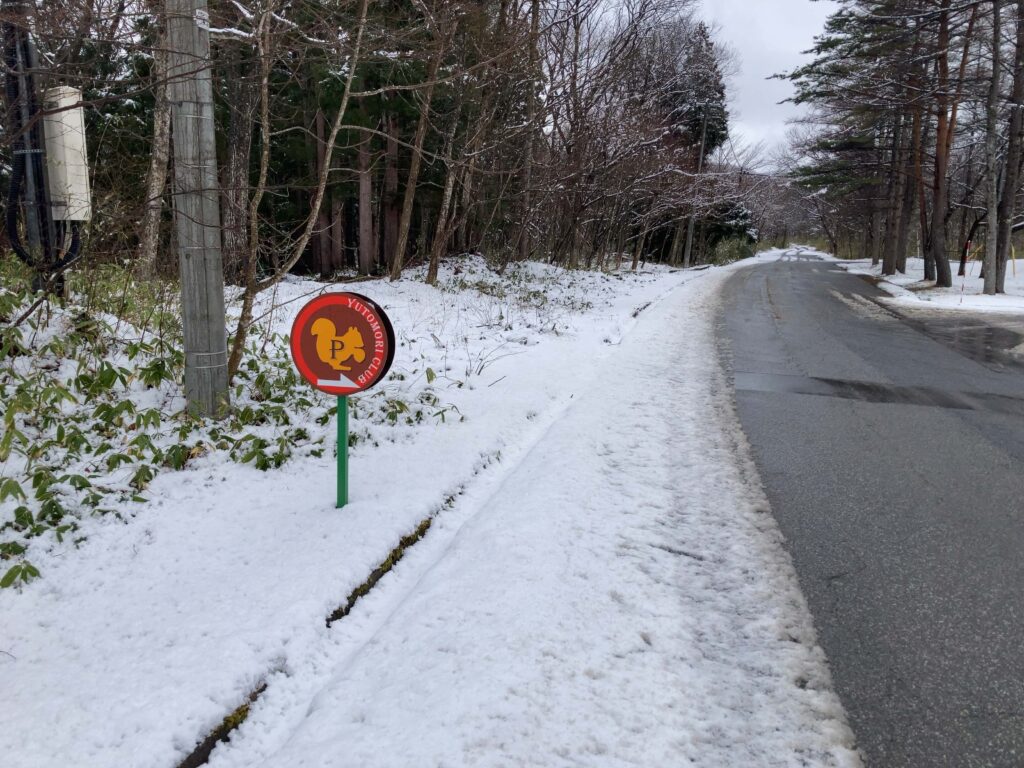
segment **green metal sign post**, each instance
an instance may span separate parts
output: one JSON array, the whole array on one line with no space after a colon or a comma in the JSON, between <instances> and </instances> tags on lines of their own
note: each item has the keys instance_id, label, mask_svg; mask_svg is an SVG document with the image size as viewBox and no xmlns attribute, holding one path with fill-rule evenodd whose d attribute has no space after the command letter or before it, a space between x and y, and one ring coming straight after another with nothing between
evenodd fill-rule
<instances>
[{"instance_id":1,"label":"green metal sign post","mask_svg":"<svg viewBox=\"0 0 1024 768\"><path fill-rule=\"evenodd\" d=\"M338 396L337 403L337 497L336 509L343 508L348 502L348 396Z\"/></svg>"}]
</instances>

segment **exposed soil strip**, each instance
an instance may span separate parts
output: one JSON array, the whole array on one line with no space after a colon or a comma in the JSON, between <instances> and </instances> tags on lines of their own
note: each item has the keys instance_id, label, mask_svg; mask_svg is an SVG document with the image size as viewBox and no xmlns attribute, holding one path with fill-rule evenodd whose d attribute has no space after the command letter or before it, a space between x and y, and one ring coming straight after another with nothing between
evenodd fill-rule
<instances>
[{"instance_id":1,"label":"exposed soil strip","mask_svg":"<svg viewBox=\"0 0 1024 768\"><path fill-rule=\"evenodd\" d=\"M402 559L406 550L421 540L426 534L433 522L435 516L430 516L422 521L414 531L401 539L399 544L380 565L375 568L365 582L352 591L344 605L337 608L326 618L327 627L348 615L359 600L371 591L376 584Z\"/></svg>"},{"instance_id":2,"label":"exposed soil strip","mask_svg":"<svg viewBox=\"0 0 1024 768\"><path fill-rule=\"evenodd\" d=\"M177 768L199 768L207 763L212 752L218 743L227 741L231 732L241 725L247 717L251 706L267 688L266 683L262 683L248 695L247 701L227 716L217 728L202 741L197 746L182 762L178 764Z\"/></svg>"},{"instance_id":3,"label":"exposed soil strip","mask_svg":"<svg viewBox=\"0 0 1024 768\"><path fill-rule=\"evenodd\" d=\"M400 539L399 543L371 573L367 579L350 593L345 603L330 613L326 619L327 627L347 616L359 601L369 593L385 575L401 561L408 549L423 539L438 515L454 506L457 499L464 494L466 486L462 485L450 495L410 533ZM267 683L262 683L249 694L245 703L227 715L224 719L176 768L200 768L208 763L211 753L219 743L230 741L230 735L245 722L252 706L267 689ZM478 474L501 456L497 454L485 460L473 474Z\"/></svg>"}]
</instances>

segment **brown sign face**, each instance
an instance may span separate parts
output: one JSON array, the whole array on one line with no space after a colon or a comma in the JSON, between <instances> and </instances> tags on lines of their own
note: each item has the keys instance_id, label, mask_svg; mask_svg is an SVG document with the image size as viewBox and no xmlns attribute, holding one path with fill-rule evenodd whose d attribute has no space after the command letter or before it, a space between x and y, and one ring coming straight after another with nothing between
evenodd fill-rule
<instances>
[{"instance_id":1,"label":"brown sign face","mask_svg":"<svg viewBox=\"0 0 1024 768\"><path fill-rule=\"evenodd\" d=\"M301 309L293 325L291 339L291 350L298 370L315 387L331 394L348 395L369 389L385 376L391 365L395 344L394 333L389 320L380 308L366 297L352 293L328 293L314 299Z\"/></svg>"}]
</instances>

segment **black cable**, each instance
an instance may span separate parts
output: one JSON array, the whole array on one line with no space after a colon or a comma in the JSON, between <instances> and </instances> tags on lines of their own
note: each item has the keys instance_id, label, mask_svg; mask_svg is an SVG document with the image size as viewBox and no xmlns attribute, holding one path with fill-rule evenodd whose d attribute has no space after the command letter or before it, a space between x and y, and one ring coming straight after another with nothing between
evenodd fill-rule
<instances>
[{"instance_id":1,"label":"black cable","mask_svg":"<svg viewBox=\"0 0 1024 768\"><path fill-rule=\"evenodd\" d=\"M12 165L12 175L8 191L5 216L6 222L6 229L11 246L17 256L30 267L35 266L32 258L21 242L18 226L18 211L21 193L21 186L25 172L25 155L16 149ZM14 146L20 148L20 142Z\"/></svg>"},{"instance_id":2,"label":"black cable","mask_svg":"<svg viewBox=\"0 0 1024 768\"><path fill-rule=\"evenodd\" d=\"M16 34L11 24L5 24L3 29L4 41L4 58L7 69L6 84L7 105L12 115L11 135L17 137L13 146L12 173L8 193L5 219L6 231L12 248L18 257L30 267L34 266L33 260L21 241L18 229L18 215L21 193L21 186L25 176L26 164L24 137L18 118L18 111L13 109L19 98L17 78L18 65L16 51L16 42L11 38Z\"/></svg>"},{"instance_id":3,"label":"black cable","mask_svg":"<svg viewBox=\"0 0 1024 768\"><path fill-rule=\"evenodd\" d=\"M71 242L68 250L64 257L58 261L54 267L54 271L61 271L65 269L73 263L79 258L81 249L80 222L76 221L70 222L71 236Z\"/></svg>"}]
</instances>

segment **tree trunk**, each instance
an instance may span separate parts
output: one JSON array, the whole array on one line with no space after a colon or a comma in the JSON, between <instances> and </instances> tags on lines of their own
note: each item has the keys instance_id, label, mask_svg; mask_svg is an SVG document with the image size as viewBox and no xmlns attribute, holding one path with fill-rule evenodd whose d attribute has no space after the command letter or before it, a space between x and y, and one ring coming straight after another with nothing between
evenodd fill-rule
<instances>
[{"instance_id":1,"label":"tree trunk","mask_svg":"<svg viewBox=\"0 0 1024 768\"><path fill-rule=\"evenodd\" d=\"M924 164L923 160L926 128L923 111L919 105L914 112L913 129L915 192L918 205L918 218L919 230L918 237L920 254L925 258L925 279L934 279L934 268L929 276L928 272L929 258L928 237L929 227L927 211L927 200L925 192L924 171Z\"/></svg>"},{"instance_id":2,"label":"tree trunk","mask_svg":"<svg viewBox=\"0 0 1024 768\"><path fill-rule=\"evenodd\" d=\"M533 171L537 106L536 92L539 79L538 64L539 19L540 15L539 0L531 0L531 13L529 51L530 76L527 80L529 91L527 95L527 126L524 158L521 227L519 235L519 258L524 261L528 259L532 251L531 226Z\"/></svg>"},{"instance_id":3,"label":"tree trunk","mask_svg":"<svg viewBox=\"0 0 1024 768\"><path fill-rule=\"evenodd\" d=\"M260 64L260 74L258 92L260 131L260 146L259 165L256 183L247 202L247 230L249 236L243 274L244 289L241 312L235 333L228 363L228 380L230 385L241 363L249 328L253 318L253 308L258 291L257 270L260 240L259 221L259 208L266 190L270 164L271 150L270 85L271 63L270 59L271 41L269 23L274 7L272 2L264 9L259 18L256 31L258 60Z\"/></svg>"},{"instance_id":4,"label":"tree trunk","mask_svg":"<svg viewBox=\"0 0 1024 768\"><path fill-rule=\"evenodd\" d=\"M146 201L141 230L138 263L138 273L146 278L153 278L157 271L157 257L170 152L170 132L171 112L170 103L167 97L167 59L165 39L163 35L154 56L155 105L152 147L146 186Z\"/></svg>"},{"instance_id":5,"label":"tree trunk","mask_svg":"<svg viewBox=\"0 0 1024 768\"><path fill-rule=\"evenodd\" d=\"M986 106L985 175L987 220L991 223L997 221L999 198L997 171L998 129L998 119L1001 73L1001 4L1004 0L992 0L992 69ZM985 272L983 292L987 295L995 295L997 286L997 277L998 227L988 226L986 234L986 242L984 262Z\"/></svg>"},{"instance_id":6,"label":"tree trunk","mask_svg":"<svg viewBox=\"0 0 1024 768\"><path fill-rule=\"evenodd\" d=\"M409 172L407 177L397 241L393 254L387 254L392 260L390 279L395 281L400 277L403 268L416 191L422 160L422 150L429 123L429 116L435 81L445 46L438 40L438 48L430 62L420 115L414 140Z\"/></svg>"},{"instance_id":7,"label":"tree trunk","mask_svg":"<svg viewBox=\"0 0 1024 768\"><path fill-rule=\"evenodd\" d=\"M464 92L460 90L457 100L445 138L445 158L446 174L434 237L430 252L429 263L426 282L431 285L436 283L440 259L446 244L451 236L451 222L454 217L451 211L451 205L457 168L453 162L454 142L462 111L462 101Z\"/></svg>"},{"instance_id":8,"label":"tree trunk","mask_svg":"<svg viewBox=\"0 0 1024 768\"><path fill-rule=\"evenodd\" d=\"M372 134L367 133L359 145L357 155L357 164L359 180L358 218L359 222L358 268L361 275L372 275L376 260L376 245L374 237L373 220L373 182L371 166L370 149Z\"/></svg>"},{"instance_id":9,"label":"tree trunk","mask_svg":"<svg viewBox=\"0 0 1024 768\"><path fill-rule=\"evenodd\" d=\"M878 266L881 260L882 248L882 211L878 198L871 200L869 220L869 250L872 267Z\"/></svg>"},{"instance_id":10,"label":"tree trunk","mask_svg":"<svg viewBox=\"0 0 1024 768\"><path fill-rule=\"evenodd\" d=\"M936 150L932 188L933 192L931 229L929 235L931 260L934 266L936 285L940 287L952 287L952 278L946 245L945 215L948 205L948 180L949 146L948 135L950 131L949 116L949 93L948 48L950 43L949 18L950 0L942 0L937 41L937 67L938 75L936 99L936 129L935 144Z\"/></svg>"},{"instance_id":11,"label":"tree trunk","mask_svg":"<svg viewBox=\"0 0 1024 768\"><path fill-rule=\"evenodd\" d=\"M331 261L333 270L340 270L346 268L345 251L344 208L342 198L336 195L331 199L331 223L330 227Z\"/></svg>"},{"instance_id":12,"label":"tree trunk","mask_svg":"<svg viewBox=\"0 0 1024 768\"><path fill-rule=\"evenodd\" d=\"M222 218L224 233L224 263L225 279L232 284L243 285L249 249L249 237L248 230L250 187L250 159L254 132L253 119L259 95L256 81L244 75L244 64L235 64L230 67L224 84L228 102L227 155L224 173Z\"/></svg>"},{"instance_id":13,"label":"tree trunk","mask_svg":"<svg viewBox=\"0 0 1024 768\"><path fill-rule=\"evenodd\" d=\"M673 239L670 250L669 260L669 264L674 267L678 267L681 253L684 234L686 223L684 219L680 219L675 222Z\"/></svg>"},{"instance_id":14,"label":"tree trunk","mask_svg":"<svg viewBox=\"0 0 1024 768\"><path fill-rule=\"evenodd\" d=\"M385 122L387 130L381 216L381 226L384 252L389 268L393 266L393 257L397 244L400 214L399 201L399 177L398 172L399 150L397 120L393 115L389 115Z\"/></svg>"},{"instance_id":15,"label":"tree trunk","mask_svg":"<svg viewBox=\"0 0 1024 768\"><path fill-rule=\"evenodd\" d=\"M962 277L966 275L969 239L966 237L968 229L968 221L970 217L974 194L974 188L978 181L974 177L975 164L973 156L974 147L972 144L968 149L966 161L966 177L964 182L965 192L961 203L960 224L958 236L954 242L961 248L961 257L957 275Z\"/></svg>"},{"instance_id":16,"label":"tree trunk","mask_svg":"<svg viewBox=\"0 0 1024 768\"><path fill-rule=\"evenodd\" d=\"M648 233L645 229L639 236L634 252L631 267L631 271L637 271L641 255L644 249Z\"/></svg>"},{"instance_id":17,"label":"tree trunk","mask_svg":"<svg viewBox=\"0 0 1024 768\"><path fill-rule=\"evenodd\" d=\"M318 212L315 234L313 239L315 260L321 279L326 280L333 274L332 255L332 249L330 239L331 218L328 206L320 205ZM319 178L323 175L329 174L329 170L326 166L326 121L322 110L317 109L315 119L315 139L316 143L315 160L315 173L314 178Z\"/></svg>"},{"instance_id":18,"label":"tree trunk","mask_svg":"<svg viewBox=\"0 0 1024 768\"><path fill-rule=\"evenodd\" d=\"M913 163L912 150L908 150L904 158L904 164L901 170L903 178L903 187L899 226L895 258L895 265L896 271L902 274L906 274L910 232L913 222L915 199L915 181L913 177Z\"/></svg>"},{"instance_id":19,"label":"tree trunk","mask_svg":"<svg viewBox=\"0 0 1024 768\"><path fill-rule=\"evenodd\" d=\"M416 235L415 254L418 258L427 253L428 236L430 231L430 207L425 205L419 205L419 226Z\"/></svg>"},{"instance_id":20,"label":"tree trunk","mask_svg":"<svg viewBox=\"0 0 1024 768\"><path fill-rule=\"evenodd\" d=\"M455 230L455 248L457 252L468 252L470 248L470 242L475 232L474 219L476 213L478 199L474 196L475 190L475 179L477 160L477 155L473 153L462 176L461 193L458 208L461 212L458 225Z\"/></svg>"},{"instance_id":21,"label":"tree trunk","mask_svg":"<svg viewBox=\"0 0 1024 768\"><path fill-rule=\"evenodd\" d=\"M957 120L959 104L962 98L966 72L970 51L972 33L977 17L979 3L972 4L966 29L963 35L963 49L957 77L955 94L950 98L949 56L950 34L950 11L952 0L941 0L938 17L939 27L937 38L937 80L935 97L937 109L935 173L933 183L933 211L930 238L930 254L934 269L934 275L937 287L952 287L952 277L946 239L946 224L949 208L949 164Z\"/></svg>"},{"instance_id":22,"label":"tree trunk","mask_svg":"<svg viewBox=\"0 0 1024 768\"><path fill-rule=\"evenodd\" d=\"M896 260L901 218L901 207L903 200L903 187L906 181L903 172L904 114L900 113L897 118L893 141L892 156L889 174L888 212L886 218L886 230L882 260L882 275L893 275L896 271Z\"/></svg>"},{"instance_id":23,"label":"tree trunk","mask_svg":"<svg viewBox=\"0 0 1024 768\"><path fill-rule=\"evenodd\" d=\"M1015 210L1017 187L1019 180L1022 155L1022 144L1024 128L1024 0L1018 0L1016 14L1016 39L1009 133L1009 140L1005 164L1002 193L998 208L999 249L997 255L997 268L996 291L1002 293L1005 289L1006 266L1011 253L1012 237L1012 226Z\"/></svg>"}]
</instances>

